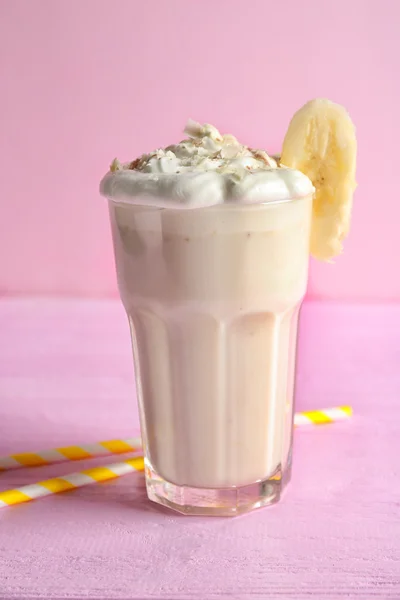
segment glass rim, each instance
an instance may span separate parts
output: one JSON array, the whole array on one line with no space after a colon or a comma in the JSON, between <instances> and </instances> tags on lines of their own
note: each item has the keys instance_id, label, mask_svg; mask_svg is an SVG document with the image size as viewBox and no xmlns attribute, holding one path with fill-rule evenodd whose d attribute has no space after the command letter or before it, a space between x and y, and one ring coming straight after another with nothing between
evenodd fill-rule
<instances>
[{"instance_id":1,"label":"glass rim","mask_svg":"<svg viewBox=\"0 0 400 600\"><path fill-rule=\"evenodd\" d=\"M274 200L269 200L262 202L249 201L249 202L229 201L202 206L182 204L178 205L171 202L170 198L165 197L156 197L161 201L159 205L150 201L157 198L153 196L148 196L150 202L140 203L132 201L132 197L116 197L104 196L108 202L117 205L127 206L145 209L179 211L202 211L216 209L226 210L227 208L241 210L250 208L255 209L261 207L274 206L280 204L285 204L307 199L308 198L313 199L314 192L299 196L291 196ZM164 198L165 202L161 205ZM141 197L137 195L135 198Z\"/></svg>"}]
</instances>

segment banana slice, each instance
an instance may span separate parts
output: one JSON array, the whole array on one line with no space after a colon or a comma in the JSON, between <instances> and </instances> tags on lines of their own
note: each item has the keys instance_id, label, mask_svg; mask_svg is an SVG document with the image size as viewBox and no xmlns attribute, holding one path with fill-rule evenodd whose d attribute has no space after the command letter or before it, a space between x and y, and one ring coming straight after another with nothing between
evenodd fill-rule
<instances>
[{"instance_id":1,"label":"banana slice","mask_svg":"<svg viewBox=\"0 0 400 600\"><path fill-rule=\"evenodd\" d=\"M315 188L310 246L311 254L321 260L330 260L342 252L342 242L349 230L353 195L356 185L355 176L357 144L354 126L346 110L341 106L325 99L314 99L306 104L293 116L284 140L281 158L281 165L299 170L310 178Z\"/></svg>"}]
</instances>

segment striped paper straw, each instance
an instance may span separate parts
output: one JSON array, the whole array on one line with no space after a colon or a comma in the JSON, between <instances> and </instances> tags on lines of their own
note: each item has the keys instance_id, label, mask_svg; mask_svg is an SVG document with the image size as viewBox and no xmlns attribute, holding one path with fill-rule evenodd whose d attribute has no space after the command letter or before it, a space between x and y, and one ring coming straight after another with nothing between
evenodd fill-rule
<instances>
[{"instance_id":1,"label":"striped paper straw","mask_svg":"<svg viewBox=\"0 0 400 600\"><path fill-rule=\"evenodd\" d=\"M135 457L124 461L104 466L100 466L63 476L50 479L13 489L0 492L0 508L31 501L35 499L79 488L91 484L116 478L126 474L144 470L144 457ZM0 464L9 465L2 468L13 468L17 466L32 466L48 464L62 460L78 460L82 458L90 458L101 454L120 453L139 450L141 441L137 438L130 438L125 440L113 440L96 444L81 446L73 446L44 451L39 453L26 453L0 459ZM295 414L295 426L325 424L350 418L352 414L352 408L347 406L333 408L316 411L309 411ZM18 462L17 457L22 457L24 462ZM97 452L100 446L102 451Z\"/></svg>"},{"instance_id":2,"label":"striped paper straw","mask_svg":"<svg viewBox=\"0 0 400 600\"><path fill-rule=\"evenodd\" d=\"M142 452L141 438L128 438L104 441L88 445L70 446L36 452L28 452L10 455L11 456L0 457L0 472L6 470L24 467L42 466L66 461L70 461L93 458L101 455L120 454L131 452ZM349 405L321 410L295 413L294 422L295 426L328 424L340 420L344 420L350 418L352 414L352 409Z\"/></svg>"},{"instance_id":3,"label":"striped paper straw","mask_svg":"<svg viewBox=\"0 0 400 600\"><path fill-rule=\"evenodd\" d=\"M31 501L42 497L75 489L91 484L108 480L130 473L144 470L144 460L141 456L105 466L100 466L63 476L46 480L40 482L1 492L0 493L0 508Z\"/></svg>"},{"instance_id":4,"label":"striped paper straw","mask_svg":"<svg viewBox=\"0 0 400 600\"><path fill-rule=\"evenodd\" d=\"M105 441L87 445L61 447L53 449L36 452L27 452L15 454L10 456L0 457L0 471L24 467L40 466L67 461L72 461L86 459L104 455L105 456L112 454L122 454L128 452L138 452L142 450L140 438L129 438L127 439L118 439Z\"/></svg>"},{"instance_id":5,"label":"striped paper straw","mask_svg":"<svg viewBox=\"0 0 400 600\"><path fill-rule=\"evenodd\" d=\"M320 410L303 412L295 414L294 421L295 426L312 425L318 425L332 423L336 421L349 419L352 415L353 412L351 406L343 406Z\"/></svg>"}]
</instances>

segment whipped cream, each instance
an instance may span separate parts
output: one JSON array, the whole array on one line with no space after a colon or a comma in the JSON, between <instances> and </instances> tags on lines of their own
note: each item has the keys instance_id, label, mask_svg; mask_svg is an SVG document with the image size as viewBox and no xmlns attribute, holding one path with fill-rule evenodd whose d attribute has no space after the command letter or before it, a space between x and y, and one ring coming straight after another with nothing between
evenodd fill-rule
<instances>
[{"instance_id":1,"label":"whipped cream","mask_svg":"<svg viewBox=\"0 0 400 600\"><path fill-rule=\"evenodd\" d=\"M100 185L101 194L113 200L140 205L148 205L169 208L200 208L229 202L243 204L281 201L286 199L306 196L314 192L313 185L307 176L300 172L283 166L263 150L255 150L239 143L235 137L229 134L223 135L212 125L202 125L189 119L184 132L189 137L178 144L143 155L132 162L123 164L115 159Z\"/></svg>"}]
</instances>

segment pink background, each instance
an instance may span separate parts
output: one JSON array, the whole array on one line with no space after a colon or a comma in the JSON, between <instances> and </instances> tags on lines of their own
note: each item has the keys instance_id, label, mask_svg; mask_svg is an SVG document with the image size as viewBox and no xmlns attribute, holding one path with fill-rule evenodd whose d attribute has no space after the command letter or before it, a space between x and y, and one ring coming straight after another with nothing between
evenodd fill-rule
<instances>
[{"instance_id":1,"label":"pink background","mask_svg":"<svg viewBox=\"0 0 400 600\"><path fill-rule=\"evenodd\" d=\"M345 254L334 267L312 263L309 296L316 298L363 300L400 300L400 279L398 273L400 199L391 182L398 169L400 38L398 34L400 7L398 0L336 0L322 5L320 0L277 2L262 0L142 1L62 0L0 0L1 113L0 162L2 167L0 289L1 293L116 295L116 286L106 205L98 196L98 181L115 155L125 160L180 138L187 117L208 121L252 144L278 150L290 117L301 104L314 96L326 96L347 106L357 126L359 143L358 182L352 232Z\"/></svg>"},{"instance_id":2,"label":"pink background","mask_svg":"<svg viewBox=\"0 0 400 600\"><path fill-rule=\"evenodd\" d=\"M364 301L364 305L341 302L306 302L302 315L297 384L297 411L351 404L355 414L350 422L295 431L294 477L283 503L234 521L183 518L161 511L147 500L142 476L135 475L1 511L0 543L0 598L172 599L327 599L399 598L400 483L399 478L400 304L371 305L367 301L400 300L399 253L400 197L391 180L400 171L397 143L400 132L400 0L182 0L0 0L0 170L2 181L0 228L0 294L32 294L104 296L117 295L107 209L98 194L98 183L114 155L126 161L143 152L179 139L187 117L210 122L252 144L278 151L291 114L310 97L326 96L347 106L357 126L360 152L353 229L343 257L333 266L312 262L309 296L316 299ZM106 299L3 298L0 303L0 454L5 454L130 435L137 426L129 332L120 302ZM93 463L3 472L0 479L0 490L91 466Z\"/></svg>"}]
</instances>

